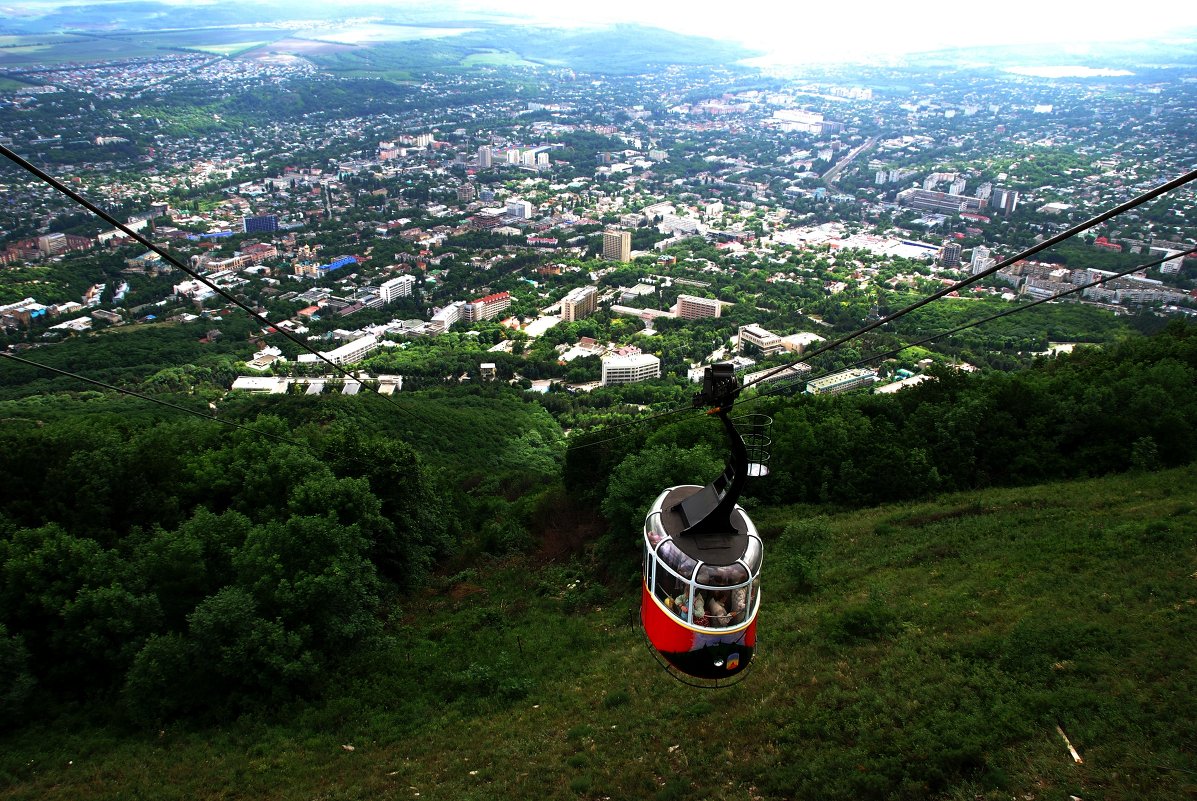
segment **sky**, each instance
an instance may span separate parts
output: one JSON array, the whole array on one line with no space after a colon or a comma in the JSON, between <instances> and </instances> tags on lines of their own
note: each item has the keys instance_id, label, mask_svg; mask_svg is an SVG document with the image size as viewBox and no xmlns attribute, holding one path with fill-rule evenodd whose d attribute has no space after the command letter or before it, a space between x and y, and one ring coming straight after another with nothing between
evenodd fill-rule
<instances>
[{"instance_id":1,"label":"sky","mask_svg":"<svg viewBox=\"0 0 1197 801\"><path fill-rule=\"evenodd\" d=\"M600 2L564 2L560 0L523 0L505 4L492 0L346 0L331 7L347 5L378 10L379 17L401 14L407 9L418 9L422 19L454 17L454 8L472 15L562 27L590 26L622 22L649 25L684 33L732 40L772 54L776 60L794 62L887 58L909 52L987 45L1065 43L1100 48L1102 42L1132 39L1163 39L1189 42L1197 51L1197 4L1189 0L1090 0L1084 4L1059 0L1005 0L972 4L961 0L918 0L904 3L855 0L813 3L796 0L604 0ZM0 10L44 8L59 5L100 5L107 0L32 0L2 3ZM323 16L331 8L327 0L259 0L264 6L284 4L298 15L317 8ZM159 0L194 5L221 0Z\"/></svg>"},{"instance_id":2,"label":"sky","mask_svg":"<svg viewBox=\"0 0 1197 801\"><path fill-rule=\"evenodd\" d=\"M766 0L606 0L600 3L562 3L555 0L525 0L505 8L568 26L609 22L636 22L687 33L735 40L753 47L803 60L804 53L814 58L873 55L883 56L951 47L1000 44L1091 43L1131 39L1186 38L1197 48L1197 3L1174 0L1135 0L1132 14L1127 3L1096 0L1082 4L1057 0L1005 0L995 3L970 3L957 0L936 0L903 3L854 0L818 3ZM465 0L461 5L484 10L495 5Z\"/></svg>"}]
</instances>

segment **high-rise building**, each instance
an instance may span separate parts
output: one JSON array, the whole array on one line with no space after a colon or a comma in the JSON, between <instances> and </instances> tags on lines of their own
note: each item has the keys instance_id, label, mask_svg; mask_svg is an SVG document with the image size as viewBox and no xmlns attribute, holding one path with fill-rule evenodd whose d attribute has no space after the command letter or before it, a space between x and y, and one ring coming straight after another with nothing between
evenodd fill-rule
<instances>
[{"instance_id":1,"label":"high-rise building","mask_svg":"<svg viewBox=\"0 0 1197 801\"><path fill-rule=\"evenodd\" d=\"M631 231L609 230L603 232L603 259L624 262L630 261L631 255Z\"/></svg>"},{"instance_id":2,"label":"high-rise building","mask_svg":"<svg viewBox=\"0 0 1197 801\"><path fill-rule=\"evenodd\" d=\"M511 295L505 291L485 296L465 304L463 318L468 322L474 322L493 318L511 305Z\"/></svg>"},{"instance_id":3,"label":"high-rise building","mask_svg":"<svg viewBox=\"0 0 1197 801\"><path fill-rule=\"evenodd\" d=\"M57 255L66 252L68 248L66 235L60 232L56 232L38 237L38 248L43 254L50 255Z\"/></svg>"},{"instance_id":4,"label":"high-rise building","mask_svg":"<svg viewBox=\"0 0 1197 801\"><path fill-rule=\"evenodd\" d=\"M490 146L481 146L478 150L478 166L482 169L489 169L492 165L492 152Z\"/></svg>"},{"instance_id":5,"label":"high-rise building","mask_svg":"<svg viewBox=\"0 0 1197 801\"><path fill-rule=\"evenodd\" d=\"M458 201L467 203L473 201L476 196L476 189L474 184L470 183L464 183L457 187L456 195L457 194Z\"/></svg>"},{"instance_id":6,"label":"high-rise building","mask_svg":"<svg viewBox=\"0 0 1197 801\"><path fill-rule=\"evenodd\" d=\"M253 217L243 217L243 232L248 233L265 233L274 232L279 229L278 216L273 214Z\"/></svg>"},{"instance_id":7,"label":"high-rise building","mask_svg":"<svg viewBox=\"0 0 1197 801\"><path fill-rule=\"evenodd\" d=\"M513 199L506 202L506 212L508 216L514 217L520 219L530 219L532 216L532 206L530 202L520 199Z\"/></svg>"},{"instance_id":8,"label":"high-rise building","mask_svg":"<svg viewBox=\"0 0 1197 801\"><path fill-rule=\"evenodd\" d=\"M958 243L952 242L945 242L939 252L939 264L946 268L951 268L958 267L961 262L961 254L962 248Z\"/></svg>"},{"instance_id":9,"label":"high-rise building","mask_svg":"<svg viewBox=\"0 0 1197 801\"><path fill-rule=\"evenodd\" d=\"M990 250L983 246L978 246L973 249L970 265L970 274L976 275L987 270L995 264L995 260L990 254Z\"/></svg>"},{"instance_id":10,"label":"high-rise building","mask_svg":"<svg viewBox=\"0 0 1197 801\"><path fill-rule=\"evenodd\" d=\"M979 263L990 260L990 249L984 246L978 245L972 249L970 266L976 268Z\"/></svg>"},{"instance_id":11,"label":"high-rise building","mask_svg":"<svg viewBox=\"0 0 1197 801\"><path fill-rule=\"evenodd\" d=\"M966 180L962 177L958 177L950 183L949 194L954 195L961 195L964 193L966 186Z\"/></svg>"},{"instance_id":12,"label":"high-rise building","mask_svg":"<svg viewBox=\"0 0 1197 801\"><path fill-rule=\"evenodd\" d=\"M413 290L415 283L415 278L410 275L404 275L389 280L383 283L380 287L380 296L385 303L390 303L401 297L407 297L412 295Z\"/></svg>"},{"instance_id":13,"label":"high-rise building","mask_svg":"<svg viewBox=\"0 0 1197 801\"><path fill-rule=\"evenodd\" d=\"M570 322L582 319L596 310L598 297L597 288L592 286L580 287L570 291L561 301L561 315L563 321Z\"/></svg>"},{"instance_id":14,"label":"high-rise building","mask_svg":"<svg viewBox=\"0 0 1197 801\"><path fill-rule=\"evenodd\" d=\"M430 321L430 325L434 330L447 331L457 322L465 316L465 309L467 305L465 301L456 301L438 310L432 317Z\"/></svg>"},{"instance_id":15,"label":"high-rise building","mask_svg":"<svg viewBox=\"0 0 1197 801\"><path fill-rule=\"evenodd\" d=\"M678 296L677 311L677 316L682 319L717 318L721 316L721 305L718 300L682 294Z\"/></svg>"},{"instance_id":16,"label":"high-rise building","mask_svg":"<svg viewBox=\"0 0 1197 801\"><path fill-rule=\"evenodd\" d=\"M1000 210L1004 216L1008 216L1016 209L1019 199L1019 195L1017 191L999 188L994 188L992 195L991 206L997 210Z\"/></svg>"}]
</instances>

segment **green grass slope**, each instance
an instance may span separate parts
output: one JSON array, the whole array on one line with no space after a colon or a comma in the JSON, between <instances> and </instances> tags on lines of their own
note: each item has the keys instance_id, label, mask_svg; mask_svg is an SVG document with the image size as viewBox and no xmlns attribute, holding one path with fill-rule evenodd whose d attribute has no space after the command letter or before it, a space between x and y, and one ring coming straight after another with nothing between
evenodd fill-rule
<instances>
[{"instance_id":1,"label":"green grass slope","mask_svg":"<svg viewBox=\"0 0 1197 801\"><path fill-rule=\"evenodd\" d=\"M592 584L583 565L536 567L522 561L499 562L442 580L428 592L394 601L385 639L344 668L324 702L280 710L271 721L250 715L223 728L134 730L78 718L48 719L0 741L0 799L394 798L399 799L910 799L1184 799L1197 794L1197 679L1192 666L1197 624L1197 468L1166 472L985 492L821 517L809 509L759 509L753 514L768 542L758 661L749 680L727 691L699 691L677 684L659 671L631 620L637 599ZM1055 727L1061 726L1085 761L1075 765Z\"/></svg>"}]
</instances>

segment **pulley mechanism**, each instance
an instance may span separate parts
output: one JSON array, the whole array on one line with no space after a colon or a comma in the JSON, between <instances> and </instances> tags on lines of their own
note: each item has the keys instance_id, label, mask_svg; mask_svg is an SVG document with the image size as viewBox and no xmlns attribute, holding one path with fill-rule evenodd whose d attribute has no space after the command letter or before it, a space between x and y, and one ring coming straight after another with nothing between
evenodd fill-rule
<instances>
[{"instance_id":1,"label":"pulley mechanism","mask_svg":"<svg viewBox=\"0 0 1197 801\"><path fill-rule=\"evenodd\" d=\"M749 456L743 439L729 415L741 388L731 363L719 363L706 368L701 391L694 396L694 405L714 407L707 413L717 415L723 423L731 452L722 473L702 488L668 510L681 516L684 528L675 539L676 544L690 557L712 565L732 564L744 550L747 530L736 524L742 516L733 514L749 473Z\"/></svg>"}]
</instances>

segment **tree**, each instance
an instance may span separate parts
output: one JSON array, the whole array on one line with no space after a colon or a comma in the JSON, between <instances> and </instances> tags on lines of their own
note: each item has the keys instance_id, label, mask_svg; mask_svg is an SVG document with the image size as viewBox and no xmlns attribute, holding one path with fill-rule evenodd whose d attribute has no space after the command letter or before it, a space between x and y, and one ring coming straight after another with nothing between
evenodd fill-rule
<instances>
[{"instance_id":1,"label":"tree","mask_svg":"<svg viewBox=\"0 0 1197 801\"><path fill-rule=\"evenodd\" d=\"M251 529L244 546L234 554L233 565L237 575L237 584L250 594L264 617L281 622L291 631L298 632L305 647L313 647L330 657L375 631L379 587L376 570L368 558L369 540L356 525L342 526L332 513L326 516L294 516L284 522L272 521Z\"/></svg>"},{"instance_id":2,"label":"tree","mask_svg":"<svg viewBox=\"0 0 1197 801\"><path fill-rule=\"evenodd\" d=\"M612 570L616 563L624 566L636 564L635 553L642 534L644 518L653 500L666 488L681 484L704 484L720 473L724 466L708 446L700 445L687 449L672 445L649 447L624 459L611 476L601 510L611 527L600 545L600 552Z\"/></svg>"}]
</instances>

